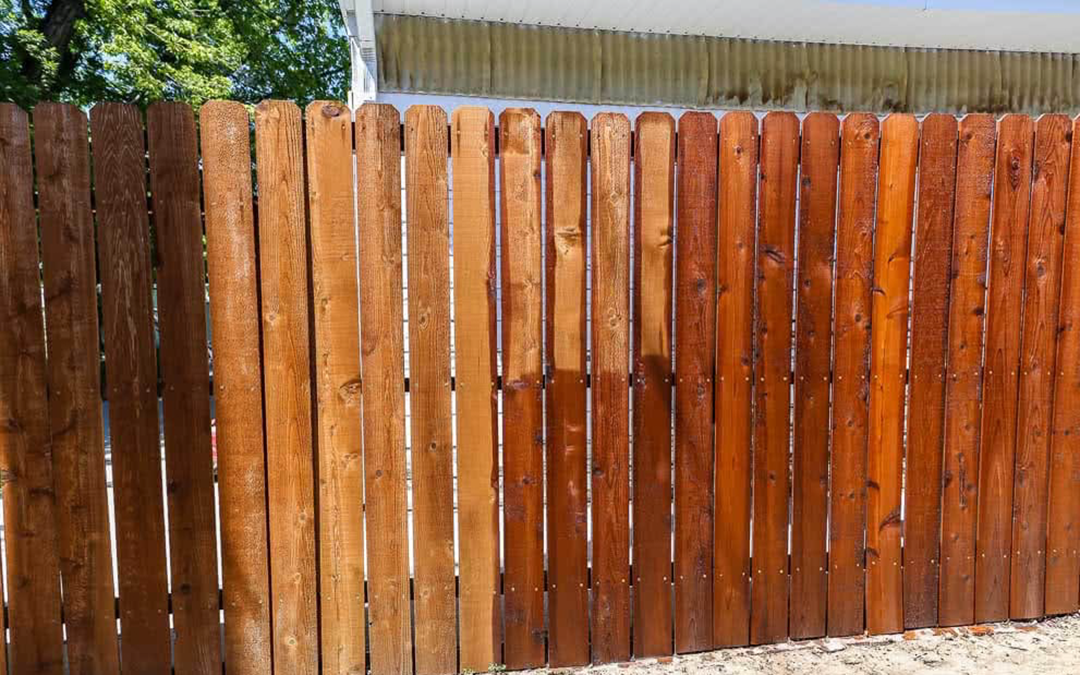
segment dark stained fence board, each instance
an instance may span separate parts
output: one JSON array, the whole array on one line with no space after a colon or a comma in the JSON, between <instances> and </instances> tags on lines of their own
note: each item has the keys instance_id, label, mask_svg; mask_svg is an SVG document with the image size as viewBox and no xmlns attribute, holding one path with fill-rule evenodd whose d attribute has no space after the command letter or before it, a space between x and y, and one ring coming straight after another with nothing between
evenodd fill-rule
<instances>
[{"instance_id":1,"label":"dark stained fence board","mask_svg":"<svg viewBox=\"0 0 1080 675\"><path fill-rule=\"evenodd\" d=\"M211 323L215 358L214 381L220 503L223 598L225 615L224 654L229 674L256 675L271 672L272 646L267 507L259 299L251 173L250 115L241 103L213 100L200 109L200 123Z\"/></svg>"},{"instance_id":2,"label":"dark stained fence board","mask_svg":"<svg viewBox=\"0 0 1080 675\"><path fill-rule=\"evenodd\" d=\"M624 114L600 113L592 120L592 325L592 539L592 660L593 664L628 661L631 653L630 636L629 426L630 300L630 123Z\"/></svg>"},{"instance_id":3,"label":"dark stained fence board","mask_svg":"<svg viewBox=\"0 0 1080 675\"><path fill-rule=\"evenodd\" d=\"M0 418L6 421L0 437L0 468L4 476L3 499L7 561L8 617L11 634L10 655L0 648L0 672L6 672L9 662L13 671L60 675L63 669L59 553L46 380L47 376L32 159L28 115L14 104L0 103L0 323Z\"/></svg>"},{"instance_id":4,"label":"dark stained fence board","mask_svg":"<svg viewBox=\"0 0 1080 675\"><path fill-rule=\"evenodd\" d=\"M672 536L671 430L672 400L672 293L673 273L675 121L669 114L646 112L637 117L634 156L634 319L632 324L634 356L633 427L633 640L635 657L669 655L673 649L671 556Z\"/></svg>"},{"instance_id":5,"label":"dark stained fence board","mask_svg":"<svg viewBox=\"0 0 1080 675\"><path fill-rule=\"evenodd\" d=\"M934 114L923 119L919 150L918 211L914 240L913 261L909 410L910 426L906 459L906 491L903 560L903 604L905 629L936 625L938 602L938 562L941 509L942 463L945 403L945 361L947 345L949 287L957 156L957 120L952 115Z\"/></svg>"},{"instance_id":6,"label":"dark stained fence board","mask_svg":"<svg viewBox=\"0 0 1080 675\"><path fill-rule=\"evenodd\" d=\"M794 415L790 631L793 638L821 637L826 631L827 570L827 537L829 422L834 239L839 156L839 121L835 114L812 113L803 120L799 214Z\"/></svg>"}]
</instances>

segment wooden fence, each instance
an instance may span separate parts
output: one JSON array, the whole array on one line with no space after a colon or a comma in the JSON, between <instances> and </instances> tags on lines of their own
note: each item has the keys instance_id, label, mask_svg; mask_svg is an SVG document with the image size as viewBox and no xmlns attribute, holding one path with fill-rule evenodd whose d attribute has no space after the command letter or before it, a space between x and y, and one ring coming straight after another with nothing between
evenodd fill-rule
<instances>
[{"instance_id":1,"label":"wooden fence","mask_svg":"<svg viewBox=\"0 0 1080 675\"><path fill-rule=\"evenodd\" d=\"M11 673L108 673L212 673L372 673L379 675L573 665L795 639L1036 617L1077 611L1080 601L1080 147L1067 117L912 116L752 114L643 113L632 126L623 115L538 114L522 109L458 108L449 120L440 108L375 105L351 112L337 103L262 103L253 114L237 103L211 102L199 110L166 102L148 108L99 104L86 116L71 105L41 104L29 115L0 104L0 442L9 640L0 655ZM113 506L109 501L102 398L106 399Z\"/></svg>"}]
</instances>

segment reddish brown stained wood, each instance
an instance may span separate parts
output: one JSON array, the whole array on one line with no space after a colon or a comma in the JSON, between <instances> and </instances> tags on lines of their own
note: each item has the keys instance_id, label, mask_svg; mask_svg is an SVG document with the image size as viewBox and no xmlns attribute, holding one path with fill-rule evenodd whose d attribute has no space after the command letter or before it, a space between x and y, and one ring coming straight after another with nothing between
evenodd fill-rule
<instances>
[{"instance_id":1,"label":"reddish brown stained wood","mask_svg":"<svg viewBox=\"0 0 1080 675\"><path fill-rule=\"evenodd\" d=\"M255 108L256 165L259 184L259 252L268 479L267 488L269 510L274 672L278 675L316 673L319 647L317 632L313 437L305 206L301 141L302 127L300 110L290 102L264 101Z\"/></svg>"},{"instance_id":2,"label":"reddish brown stained wood","mask_svg":"<svg viewBox=\"0 0 1080 675\"><path fill-rule=\"evenodd\" d=\"M59 535L59 556L62 579L68 668L72 674L118 673L118 647L106 487L100 381L99 340L93 222L90 198L90 174L86 115L72 105L47 103L36 106L33 117L48 348L48 407Z\"/></svg>"},{"instance_id":3,"label":"reddish brown stained wood","mask_svg":"<svg viewBox=\"0 0 1080 675\"><path fill-rule=\"evenodd\" d=\"M7 561L9 627L11 632L10 657L0 648L0 672L5 672L9 661L13 671L60 675L63 667L59 561L56 512L46 380L47 376L35 207L33 199L34 180L28 115L14 104L2 103L0 107L0 308L0 319L4 328L0 333L0 419L8 421L0 432L0 469L5 477L3 498Z\"/></svg>"},{"instance_id":4,"label":"reddish brown stained wood","mask_svg":"<svg viewBox=\"0 0 1080 675\"><path fill-rule=\"evenodd\" d=\"M975 621L980 622L1005 620L1009 617L1009 588L1012 517L1013 464L1015 447L1021 316L1031 177L1034 124L1028 116L1008 115L1000 121L996 160L990 250L988 300L985 339L983 403L980 437L975 597Z\"/></svg>"},{"instance_id":5,"label":"reddish brown stained wood","mask_svg":"<svg viewBox=\"0 0 1080 675\"><path fill-rule=\"evenodd\" d=\"M834 114L812 113L803 120L801 155L801 179L798 222L799 234L797 293L794 417L790 630L792 638L820 637L826 633L827 565L826 548L828 499L829 401L830 397L832 280L839 152L839 120Z\"/></svg>"},{"instance_id":6,"label":"reddish brown stained wood","mask_svg":"<svg viewBox=\"0 0 1080 675\"><path fill-rule=\"evenodd\" d=\"M991 115L968 115L960 122L955 195L955 221L952 244L951 282L950 286L944 442L940 553L939 598L936 622L942 625L960 625L974 623L975 540L980 407L982 371L981 367L985 305L987 251L993 175L996 123Z\"/></svg>"},{"instance_id":7,"label":"reddish brown stained wood","mask_svg":"<svg viewBox=\"0 0 1080 675\"><path fill-rule=\"evenodd\" d=\"M672 310L675 148L675 120L667 113L645 112L636 120L634 171L634 272L635 278L633 336L634 353L633 480L633 631L634 655L639 657L672 654L673 643L671 557L672 535L671 433L672 399Z\"/></svg>"},{"instance_id":8,"label":"reddish brown stained wood","mask_svg":"<svg viewBox=\"0 0 1080 675\"><path fill-rule=\"evenodd\" d=\"M720 123L720 199L717 217L717 311L715 347L716 383L714 400L715 440L715 518L713 540L712 646L747 645L750 635L750 555L752 407L753 365L753 305L755 258L755 228L757 195L758 119L749 111L725 114Z\"/></svg>"},{"instance_id":9,"label":"reddish brown stained wood","mask_svg":"<svg viewBox=\"0 0 1080 675\"><path fill-rule=\"evenodd\" d=\"M1051 436L1062 260L1072 123L1065 115L1044 115L1037 121L1028 232L1025 291L1021 344L1016 456L1014 469L1010 617L1017 620L1043 616L1045 595L1049 452Z\"/></svg>"},{"instance_id":10,"label":"reddish brown stained wood","mask_svg":"<svg viewBox=\"0 0 1080 675\"><path fill-rule=\"evenodd\" d=\"M833 424L832 433L829 571L827 631L829 635L853 635L864 631L866 494L868 401L869 393L868 372L871 330L870 320L873 265L874 199L877 176L879 127L876 117L869 114L850 114L843 120L835 276Z\"/></svg>"},{"instance_id":11,"label":"reddish brown stained wood","mask_svg":"<svg viewBox=\"0 0 1080 675\"><path fill-rule=\"evenodd\" d=\"M630 320L629 288L630 273L630 125L625 115L601 112L592 120L592 313L592 516L593 528L592 569L593 595L591 643L593 664L626 661L630 658L629 406Z\"/></svg>"},{"instance_id":12,"label":"reddish brown stained wood","mask_svg":"<svg viewBox=\"0 0 1080 675\"><path fill-rule=\"evenodd\" d=\"M412 671L412 648L409 591L403 373L404 375L400 146L399 112L390 105L366 104L356 111L356 138L360 288L361 344L363 379L363 425L368 553L370 665L373 675L408 674Z\"/></svg>"},{"instance_id":13,"label":"reddish brown stained wood","mask_svg":"<svg viewBox=\"0 0 1080 675\"><path fill-rule=\"evenodd\" d=\"M505 609L505 664L509 669L539 667L545 664L543 486L543 297L541 146L542 134L540 116L532 109L508 108L499 116L500 144L502 253L503 444L504 471L505 567L503 586Z\"/></svg>"},{"instance_id":14,"label":"reddish brown stained wood","mask_svg":"<svg viewBox=\"0 0 1080 675\"><path fill-rule=\"evenodd\" d=\"M110 422L116 527L121 626L124 630L122 664L134 672L167 672L171 667L171 654L165 536L157 391L157 367L153 325L152 281L147 198L145 150L142 115L136 106L100 103L91 112L101 285L101 308Z\"/></svg>"},{"instance_id":15,"label":"reddish brown stained wood","mask_svg":"<svg viewBox=\"0 0 1080 675\"><path fill-rule=\"evenodd\" d=\"M795 250L795 208L800 146L799 119L792 113L771 112L764 117L762 128L759 192L760 198L757 249L757 315L755 377L756 409L754 431L754 511L752 577L751 644L781 642L788 636L788 534L791 358L792 340L792 290Z\"/></svg>"},{"instance_id":16,"label":"reddish brown stained wood","mask_svg":"<svg viewBox=\"0 0 1080 675\"><path fill-rule=\"evenodd\" d=\"M363 491L357 245L354 222L352 116L348 107L338 102L314 101L306 109L306 145L314 346L314 380L316 404L318 468L320 656L323 674L349 675L366 670L365 655Z\"/></svg>"},{"instance_id":17,"label":"reddish brown stained wood","mask_svg":"<svg viewBox=\"0 0 1080 675\"><path fill-rule=\"evenodd\" d=\"M690 111L679 118L676 260L675 341L676 364L675 413L675 642L677 653L699 651L713 647L713 610L710 604L713 588L713 427L709 405L712 400L716 337L717 166L717 120L711 113Z\"/></svg>"},{"instance_id":18,"label":"reddish brown stained wood","mask_svg":"<svg viewBox=\"0 0 1080 675\"><path fill-rule=\"evenodd\" d=\"M1050 462L1048 518L1046 554L1045 613L1049 615L1075 612L1079 608L1080 586L1080 467L1077 440L1080 429L1080 323L1080 268L1076 263L1080 258L1080 143L1072 143L1069 175L1068 206L1065 224L1062 276L1058 328L1057 360ZM1072 138L1076 139L1080 129L1074 121L1072 128Z\"/></svg>"},{"instance_id":19,"label":"reddish brown stained wood","mask_svg":"<svg viewBox=\"0 0 1080 675\"><path fill-rule=\"evenodd\" d=\"M909 418L913 424L909 430L906 463L906 491L903 560L903 604L905 629L936 625L938 604L938 562L941 514L942 457L945 405L945 373L951 248L953 236L953 212L957 157L957 121L953 115L931 114L923 120L919 155L918 214L914 238L911 319Z\"/></svg>"},{"instance_id":20,"label":"reddish brown stained wood","mask_svg":"<svg viewBox=\"0 0 1080 675\"><path fill-rule=\"evenodd\" d=\"M268 534L259 301L251 173L250 123L248 110L238 102L210 101L200 109L200 122L211 322L215 358L214 381L220 503L224 619L224 655L229 674L261 675L271 670L271 644Z\"/></svg>"},{"instance_id":21,"label":"reddish brown stained wood","mask_svg":"<svg viewBox=\"0 0 1080 675\"><path fill-rule=\"evenodd\" d=\"M546 134L547 332L547 442L549 626L549 664L554 667L586 664L589 660L588 634L584 628L588 610L588 577L586 555L587 520L585 338L586 314L585 291L586 244L586 122L579 113L555 112L547 117Z\"/></svg>"}]
</instances>

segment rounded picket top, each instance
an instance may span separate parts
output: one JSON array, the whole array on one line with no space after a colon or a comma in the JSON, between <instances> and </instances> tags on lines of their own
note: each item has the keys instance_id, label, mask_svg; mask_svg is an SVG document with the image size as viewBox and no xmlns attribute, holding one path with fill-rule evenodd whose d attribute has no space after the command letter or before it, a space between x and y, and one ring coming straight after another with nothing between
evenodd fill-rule
<instances>
[{"instance_id":1,"label":"rounded picket top","mask_svg":"<svg viewBox=\"0 0 1080 675\"><path fill-rule=\"evenodd\" d=\"M442 106L430 104L417 104L409 107L405 114L405 129L406 137L415 134L420 127L429 127L433 129L443 128L442 136L445 145L446 133L449 124L447 114Z\"/></svg>"}]
</instances>

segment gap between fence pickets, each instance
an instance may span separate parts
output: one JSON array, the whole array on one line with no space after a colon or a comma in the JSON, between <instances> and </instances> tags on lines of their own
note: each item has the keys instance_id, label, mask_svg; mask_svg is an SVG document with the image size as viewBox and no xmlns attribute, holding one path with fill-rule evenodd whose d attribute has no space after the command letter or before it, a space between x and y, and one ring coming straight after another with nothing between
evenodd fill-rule
<instances>
[{"instance_id":1,"label":"gap between fence pickets","mask_svg":"<svg viewBox=\"0 0 1080 675\"><path fill-rule=\"evenodd\" d=\"M494 126L495 140L495 156L499 157L501 153L501 136L500 127ZM636 131L630 130L629 148L630 158L633 159L635 155L636 140ZM541 157L546 156L546 128L541 127L540 132ZM453 148L451 127L447 125L447 157L452 156ZM399 136L401 154L405 155L405 125L401 123ZM586 157L592 157L592 134L588 134L586 138ZM677 143L678 134L676 130L674 142ZM677 164L679 159L675 157L673 161ZM352 137L355 139L355 132Z\"/></svg>"}]
</instances>

